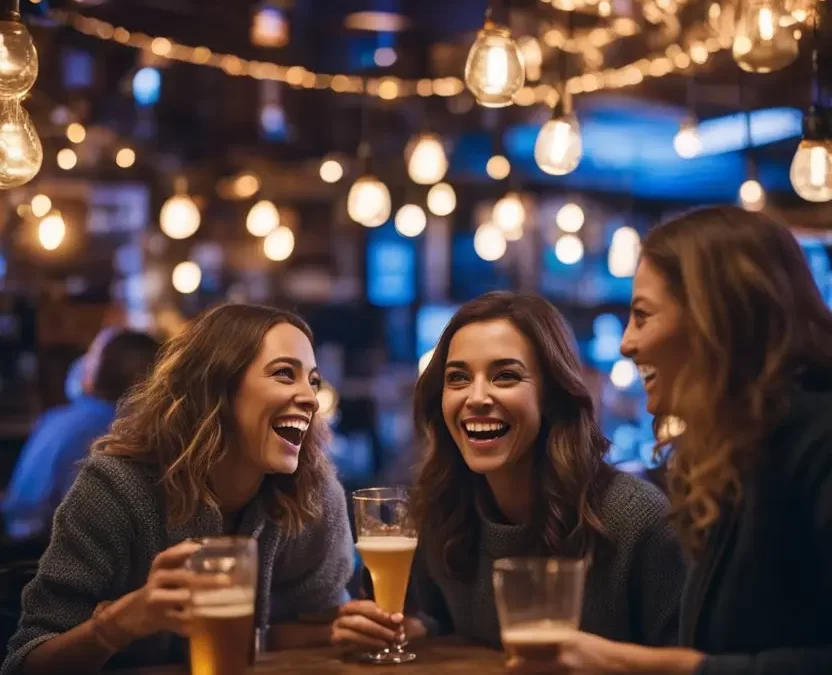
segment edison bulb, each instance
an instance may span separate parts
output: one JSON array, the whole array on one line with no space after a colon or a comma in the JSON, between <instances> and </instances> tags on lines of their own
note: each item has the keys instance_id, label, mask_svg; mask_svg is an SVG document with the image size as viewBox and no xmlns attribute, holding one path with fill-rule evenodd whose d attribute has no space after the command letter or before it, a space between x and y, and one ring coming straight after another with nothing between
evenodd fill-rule
<instances>
[{"instance_id":1,"label":"edison bulb","mask_svg":"<svg viewBox=\"0 0 832 675\"><path fill-rule=\"evenodd\" d=\"M391 211L391 199L389 191L386 185L374 176L369 175L358 178L349 191L347 203L348 214L353 220L366 227L370 228L377 227L383 224L389 219Z\"/></svg>"},{"instance_id":2,"label":"edison bulb","mask_svg":"<svg viewBox=\"0 0 832 675\"><path fill-rule=\"evenodd\" d=\"M427 205L430 212L437 216L448 216L455 210L457 202L455 191L452 186L447 183L439 183L430 189L427 196Z\"/></svg>"},{"instance_id":3,"label":"edison bulb","mask_svg":"<svg viewBox=\"0 0 832 675\"><path fill-rule=\"evenodd\" d=\"M434 134L423 134L411 142L406 151L408 158L408 174L415 183L422 185L433 185L442 180L448 169L448 162L444 148L439 137Z\"/></svg>"},{"instance_id":4,"label":"edison bulb","mask_svg":"<svg viewBox=\"0 0 832 675\"><path fill-rule=\"evenodd\" d=\"M175 290L183 294L188 294L192 293L198 289L202 279L202 273L198 264L191 261L185 261L176 265L172 273L172 284Z\"/></svg>"},{"instance_id":5,"label":"edison bulb","mask_svg":"<svg viewBox=\"0 0 832 675\"><path fill-rule=\"evenodd\" d=\"M41 245L45 250L52 251L57 249L64 240L66 232L66 227L65 222L60 214L54 213L43 218L38 225L38 238Z\"/></svg>"},{"instance_id":6,"label":"edison bulb","mask_svg":"<svg viewBox=\"0 0 832 675\"><path fill-rule=\"evenodd\" d=\"M249 211L246 220L246 227L249 233L256 237L264 237L281 224L280 223L279 211L273 203L267 200L262 200L253 205Z\"/></svg>"},{"instance_id":7,"label":"edison bulb","mask_svg":"<svg viewBox=\"0 0 832 675\"><path fill-rule=\"evenodd\" d=\"M290 257L295 247L295 239L293 231L285 226L279 226L265 237L263 245L265 255L271 260L276 261L284 261Z\"/></svg>"},{"instance_id":8,"label":"edison bulb","mask_svg":"<svg viewBox=\"0 0 832 675\"><path fill-rule=\"evenodd\" d=\"M674 149L679 156L684 159L689 159L698 155L701 150L701 140L698 133L698 126L694 120L687 119L682 122L678 131L673 140Z\"/></svg>"},{"instance_id":9,"label":"edison bulb","mask_svg":"<svg viewBox=\"0 0 832 675\"><path fill-rule=\"evenodd\" d=\"M396 230L405 237L416 237L425 229L427 222L427 217L423 209L419 206L415 204L406 204L400 208L396 214L394 222Z\"/></svg>"},{"instance_id":10,"label":"edison bulb","mask_svg":"<svg viewBox=\"0 0 832 675\"><path fill-rule=\"evenodd\" d=\"M319 175L324 182L332 184L338 182L343 177L344 171L343 167L340 162L334 159L327 159L322 162L319 171Z\"/></svg>"},{"instance_id":11,"label":"edison bulb","mask_svg":"<svg viewBox=\"0 0 832 675\"><path fill-rule=\"evenodd\" d=\"M542 127L537 137L534 153L537 164L545 173L552 175L566 175L575 170L579 164L582 156L582 142L579 123L575 115L565 115L549 121Z\"/></svg>"},{"instance_id":12,"label":"edison bulb","mask_svg":"<svg viewBox=\"0 0 832 675\"><path fill-rule=\"evenodd\" d=\"M742 207L749 211L759 211L763 209L765 205L765 192L762 186L757 180L749 179L742 184L739 191L739 197Z\"/></svg>"},{"instance_id":13,"label":"edison bulb","mask_svg":"<svg viewBox=\"0 0 832 675\"><path fill-rule=\"evenodd\" d=\"M0 21L0 98L19 98L26 94L35 83L38 73L38 57L31 35L23 23L15 20Z\"/></svg>"},{"instance_id":14,"label":"edison bulb","mask_svg":"<svg viewBox=\"0 0 832 675\"><path fill-rule=\"evenodd\" d=\"M618 278L632 277L635 273L641 249L640 235L633 227L623 226L614 231L608 254L608 268L611 275Z\"/></svg>"},{"instance_id":15,"label":"edison bulb","mask_svg":"<svg viewBox=\"0 0 832 675\"><path fill-rule=\"evenodd\" d=\"M488 161L486 167L486 171L489 177L495 180L503 180L511 173L511 165L508 159L502 155L493 155Z\"/></svg>"},{"instance_id":16,"label":"edison bulb","mask_svg":"<svg viewBox=\"0 0 832 675\"><path fill-rule=\"evenodd\" d=\"M487 261L494 261L499 259L505 254L507 247L506 239L501 229L490 223L484 223L477 228L474 237L474 245L475 251L480 258Z\"/></svg>"},{"instance_id":17,"label":"edison bulb","mask_svg":"<svg viewBox=\"0 0 832 675\"><path fill-rule=\"evenodd\" d=\"M568 203L559 209L556 215L556 224L563 232L570 233L575 233L581 230L585 222L585 215L583 210L579 205L572 203Z\"/></svg>"},{"instance_id":18,"label":"edison bulb","mask_svg":"<svg viewBox=\"0 0 832 675\"><path fill-rule=\"evenodd\" d=\"M826 202L832 200L832 141L808 140L802 140L799 145L791 164L790 173L790 179L793 187L798 195L806 201L815 202Z\"/></svg>"},{"instance_id":19,"label":"edison bulb","mask_svg":"<svg viewBox=\"0 0 832 675\"><path fill-rule=\"evenodd\" d=\"M39 172L43 159L42 145L31 119L17 99L0 99L0 189L5 189L22 186L32 180Z\"/></svg>"},{"instance_id":20,"label":"edison bulb","mask_svg":"<svg viewBox=\"0 0 832 675\"><path fill-rule=\"evenodd\" d=\"M172 239L181 240L192 236L199 228L201 217L198 207L188 195L175 195L167 200L162 207L160 214L160 227L165 234Z\"/></svg>"},{"instance_id":21,"label":"edison bulb","mask_svg":"<svg viewBox=\"0 0 832 675\"><path fill-rule=\"evenodd\" d=\"M743 70L754 73L766 73L781 69L792 63L798 57L799 45L791 27L780 25L786 11L780 0L744 0L736 19L732 51L734 59Z\"/></svg>"},{"instance_id":22,"label":"edison bulb","mask_svg":"<svg viewBox=\"0 0 832 675\"><path fill-rule=\"evenodd\" d=\"M465 67L465 81L468 88L482 106L493 108L505 107L512 104L514 95L521 89L525 82L525 67L522 53L507 27L495 25L491 22L487 22L479 32L469 52Z\"/></svg>"},{"instance_id":23,"label":"edison bulb","mask_svg":"<svg viewBox=\"0 0 832 675\"><path fill-rule=\"evenodd\" d=\"M570 265L577 263L584 257L584 248L583 243L580 238L573 234L564 234L558 238L555 244L555 253L558 260L563 264Z\"/></svg>"}]
</instances>

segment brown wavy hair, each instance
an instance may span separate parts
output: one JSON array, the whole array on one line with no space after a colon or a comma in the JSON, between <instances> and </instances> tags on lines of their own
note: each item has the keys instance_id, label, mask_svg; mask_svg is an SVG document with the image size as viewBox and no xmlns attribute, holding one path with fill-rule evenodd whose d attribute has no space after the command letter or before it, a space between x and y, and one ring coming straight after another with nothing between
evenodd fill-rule
<instances>
[{"instance_id":1,"label":"brown wavy hair","mask_svg":"<svg viewBox=\"0 0 832 675\"><path fill-rule=\"evenodd\" d=\"M412 493L412 514L429 554L453 577L465 579L474 574L480 521L476 507L477 492L487 489L484 478L469 470L443 419L442 402L447 355L452 337L466 325L500 319L508 320L532 343L541 371L542 386L540 400L542 418L541 431L533 449L536 481L532 522L529 531L536 533L530 543L539 547L541 554L556 552L584 557L597 549L608 537L600 516L602 497L613 472L604 461L609 445L597 426L593 400L582 378L581 366L574 350L572 335L559 311L540 296L493 291L462 305L444 330L430 362L416 384L414 406L415 425L425 440L428 451Z\"/></svg>"},{"instance_id":2,"label":"brown wavy hair","mask_svg":"<svg viewBox=\"0 0 832 675\"><path fill-rule=\"evenodd\" d=\"M742 499L742 476L760 456L766 440L788 411L789 390L800 383L832 383L832 314L823 301L798 242L787 227L764 214L748 212L735 206L698 209L651 230L643 242L642 255L665 279L671 294L683 307L683 327L689 347L673 387L669 410L685 422L685 431L675 439L659 439L657 454L668 456L668 482L672 512L687 549L695 555L724 507ZM654 421L658 439L668 416L659 415Z\"/></svg>"},{"instance_id":3,"label":"brown wavy hair","mask_svg":"<svg viewBox=\"0 0 832 675\"><path fill-rule=\"evenodd\" d=\"M287 322L299 329L312 341L312 333L306 322L292 312L259 305L227 304L203 313L181 333L165 343L152 373L122 401L110 432L95 443L92 451L122 457L153 466L158 472L165 496L168 519L171 524L180 524L192 517L201 502L218 509L218 502L210 484L210 470L229 453L234 452L238 437L232 403L248 367L258 353L264 336L274 326ZM290 533L297 533L306 523L321 516L322 489L332 468L323 451L329 434L325 423L315 415L303 443L296 472L290 475L272 474L265 477L260 492L265 494L268 514Z\"/></svg>"}]
</instances>

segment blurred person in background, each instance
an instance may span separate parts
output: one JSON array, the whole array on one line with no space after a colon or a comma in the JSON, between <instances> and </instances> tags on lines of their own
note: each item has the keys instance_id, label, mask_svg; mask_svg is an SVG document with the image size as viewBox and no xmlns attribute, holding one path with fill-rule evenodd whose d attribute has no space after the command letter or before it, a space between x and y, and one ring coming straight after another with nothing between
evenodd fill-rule
<instances>
[{"instance_id":1,"label":"blurred person in background","mask_svg":"<svg viewBox=\"0 0 832 675\"><path fill-rule=\"evenodd\" d=\"M322 613L344 601L344 588L353 568L353 549L344 493L325 454L327 424L317 416L320 379L308 325L294 313L256 305L225 305L206 312L165 345L152 373L123 400L110 432L99 439L55 516L51 539L35 577L23 593L21 618L1 674L82 672L181 661L187 649L178 637L188 634L189 574L182 566L199 545L188 540L221 535L256 537L259 551L259 583L253 611L256 626L262 631L274 623L272 643L281 648L329 640L329 624L302 623L299 618Z\"/></svg>"},{"instance_id":2,"label":"blurred person in background","mask_svg":"<svg viewBox=\"0 0 832 675\"><path fill-rule=\"evenodd\" d=\"M657 488L631 475L616 472L604 459L610 445L597 427L593 400L583 380L572 336L561 314L540 296L493 291L462 306L448 324L415 390L415 425L425 436L428 452L412 494L412 512L420 536L411 579L418 613L412 616L386 615L370 600L357 600L343 607L335 626L335 640L350 646L375 646L390 640L403 620L408 637L453 633L500 648L501 641L492 583L492 562L503 557L545 555L590 559L581 627L598 635L654 645L673 644L677 636L679 604L686 568L679 541L667 521L667 501Z\"/></svg>"},{"instance_id":3,"label":"blurred person in background","mask_svg":"<svg viewBox=\"0 0 832 675\"><path fill-rule=\"evenodd\" d=\"M132 387L149 373L155 360L159 345L153 338L144 333L107 327L99 333L76 370L68 375L78 377L81 391L66 405L49 410L40 417L23 448L10 482L2 507L7 537L16 540L44 538L48 535L54 511L70 487L77 472L77 463L86 456L94 440L107 431L115 416L117 401Z\"/></svg>"},{"instance_id":4,"label":"blurred person in background","mask_svg":"<svg viewBox=\"0 0 832 675\"><path fill-rule=\"evenodd\" d=\"M516 671L584 675L603 673L659 673L675 675L800 675L832 673L832 436L832 313L823 301L800 246L788 228L765 215L731 207L695 210L648 233L634 280L630 320L621 345L622 354L633 359L644 379L648 409L655 417L657 436L673 446L667 469L673 517L687 549L695 560L683 597L680 629L681 649L651 649L608 641L579 632L561 645L559 657L549 664L515 663ZM682 421L675 439L657 432L675 418Z\"/></svg>"}]
</instances>

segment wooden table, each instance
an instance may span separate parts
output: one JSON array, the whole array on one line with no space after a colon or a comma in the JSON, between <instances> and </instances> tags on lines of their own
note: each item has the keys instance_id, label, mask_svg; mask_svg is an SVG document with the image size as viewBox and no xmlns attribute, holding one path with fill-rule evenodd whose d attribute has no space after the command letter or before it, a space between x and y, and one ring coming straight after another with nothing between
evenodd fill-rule
<instances>
[{"instance_id":1,"label":"wooden table","mask_svg":"<svg viewBox=\"0 0 832 675\"><path fill-rule=\"evenodd\" d=\"M288 651L266 654L256 666L247 670L247 675L280 675L292 673L329 675L333 674L348 675L352 674L373 675L429 675L450 674L505 675L504 653L466 643L456 638L438 638L414 643L409 647L417 656L416 660L407 664L386 666L347 661L334 649L322 648ZM122 675L186 675L189 669L181 667L159 667L116 672Z\"/></svg>"}]
</instances>

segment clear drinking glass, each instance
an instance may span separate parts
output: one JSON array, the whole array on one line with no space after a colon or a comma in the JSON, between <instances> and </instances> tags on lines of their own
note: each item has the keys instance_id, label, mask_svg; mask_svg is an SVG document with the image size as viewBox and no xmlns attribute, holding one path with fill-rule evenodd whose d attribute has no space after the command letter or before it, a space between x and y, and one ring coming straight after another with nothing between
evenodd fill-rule
<instances>
[{"instance_id":1,"label":"clear drinking glass","mask_svg":"<svg viewBox=\"0 0 832 675\"><path fill-rule=\"evenodd\" d=\"M508 657L519 657L534 661L550 661L556 656L559 645L578 629L581 615L587 562L582 559L572 559L532 557L528 558L502 558L493 563L493 583L503 645Z\"/></svg>"},{"instance_id":2,"label":"clear drinking glass","mask_svg":"<svg viewBox=\"0 0 832 675\"><path fill-rule=\"evenodd\" d=\"M357 548L372 579L376 602L382 610L391 613L403 613L412 562L417 543L417 534L409 518L409 489L393 487L389 488L373 488L356 491L353 495L353 501L357 535ZM396 641L381 651L366 655L366 660L380 664L392 664L405 663L416 659L415 654L404 650L405 638L403 627Z\"/></svg>"},{"instance_id":3,"label":"clear drinking glass","mask_svg":"<svg viewBox=\"0 0 832 675\"><path fill-rule=\"evenodd\" d=\"M258 573L258 553L256 540L243 537L219 537L197 540L202 547L188 559L187 568L196 573L192 586L191 606L192 618L190 641L191 675L238 675L245 672L252 660L254 645L254 612ZM231 584L217 584L220 577Z\"/></svg>"}]
</instances>

